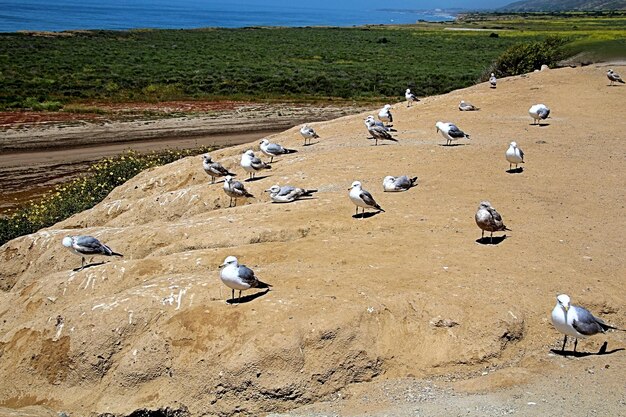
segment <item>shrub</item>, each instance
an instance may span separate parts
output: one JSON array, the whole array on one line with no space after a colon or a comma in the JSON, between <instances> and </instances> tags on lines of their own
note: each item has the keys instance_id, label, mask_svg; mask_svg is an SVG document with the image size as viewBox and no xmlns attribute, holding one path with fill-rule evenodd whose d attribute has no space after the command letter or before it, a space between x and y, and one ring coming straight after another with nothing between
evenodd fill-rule
<instances>
[{"instance_id":1,"label":"shrub","mask_svg":"<svg viewBox=\"0 0 626 417\"><path fill-rule=\"evenodd\" d=\"M517 44L510 47L483 73L482 80L488 79L490 73L493 72L499 77L506 76L518 75L531 72L545 64L551 67L556 66L558 62L564 58L564 53L562 47L567 43L567 39L557 36L550 36L543 41L539 41Z\"/></svg>"},{"instance_id":2,"label":"shrub","mask_svg":"<svg viewBox=\"0 0 626 417\"><path fill-rule=\"evenodd\" d=\"M188 156L198 155L209 151L213 148L201 147L200 148L177 150L169 150L147 153L138 153L131 150L112 158L104 158L90 167L86 175L74 179L66 183L58 185L52 190L39 199L28 203L23 207L0 217L0 246L13 239L52 225L84 210L91 208L101 201L116 187L122 184L144 170L153 167L167 164Z\"/></svg>"}]
</instances>

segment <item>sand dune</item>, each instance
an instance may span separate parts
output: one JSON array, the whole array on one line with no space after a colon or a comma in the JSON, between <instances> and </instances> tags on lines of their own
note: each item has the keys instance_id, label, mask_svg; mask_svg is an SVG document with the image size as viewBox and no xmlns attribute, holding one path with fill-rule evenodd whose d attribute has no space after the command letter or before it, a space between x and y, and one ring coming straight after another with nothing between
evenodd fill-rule
<instances>
[{"instance_id":1,"label":"sand dune","mask_svg":"<svg viewBox=\"0 0 626 417\"><path fill-rule=\"evenodd\" d=\"M219 183L212 186L197 156L139 174L92 209L38 233L15 240L0 248L0 376L0 405L12 407L40 404L79 415L91 413L128 413L139 408L186 407L192 415L253 415L284 411L319 400L337 399L338 390L353 394L342 412L362 414L394 402L390 399L366 407L367 387L393 383L399 389L436 378L444 382L459 380L454 389L492 392L506 386L536 382L546 391L563 392L563 385L545 383L550 371L584 380L590 367L604 375L606 415L618 415L626 365L623 352L570 359L549 353L563 341L548 318L558 293L566 293L611 323L626 328L624 179L626 87L608 87L604 68L559 69L499 80L496 91L483 84L424 100L407 109L404 102L393 106L397 143L372 146L362 120L368 113L312 124L321 138L305 148L297 126L271 138L298 153L274 159L273 168L245 186L257 197L231 209ZM270 292L234 307L225 303L231 292L219 281L219 263L232 254L274 287ZM63 235L93 234L126 256L79 272L71 272L81 261L60 245ZM480 200L490 200L511 230L498 245L477 244L480 233L473 216ZM353 180L360 180L387 212L357 220L347 192ZM271 204L264 190L276 183L318 189L315 198L290 204ZM579 351L595 353L606 340L610 351L626 347L626 333L614 333L579 342ZM472 137L448 148L434 127L437 120L452 121ZM382 180L386 175L419 176L419 185L404 193L382 193ZM244 145L213 152L213 157L246 179L238 163L242 151L253 145ZM523 172L510 175L504 153L513 140L527 153ZM553 110L543 127L533 126L526 110L541 101ZM477 112L458 112L457 105L462 98L482 108ZM589 394L589 411L600 401Z\"/></svg>"}]
</instances>

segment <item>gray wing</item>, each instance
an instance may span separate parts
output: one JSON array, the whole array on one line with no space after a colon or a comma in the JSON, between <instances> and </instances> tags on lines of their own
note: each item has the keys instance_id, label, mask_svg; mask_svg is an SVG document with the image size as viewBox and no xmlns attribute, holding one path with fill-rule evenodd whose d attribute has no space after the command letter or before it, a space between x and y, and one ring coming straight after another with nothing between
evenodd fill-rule
<instances>
[{"instance_id":1,"label":"gray wing","mask_svg":"<svg viewBox=\"0 0 626 417\"><path fill-rule=\"evenodd\" d=\"M214 173L224 176L228 175L232 175L229 171L220 164L218 163L214 163L210 165L210 167Z\"/></svg>"},{"instance_id":2,"label":"gray wing","mask_svg":"<svg viewBox=\"0 0 626 417\"><path fill-rule=\"evenodd\" d=\"M245 188L243 184L239 181L235 181L231 183L231 189L236 193L246 196L252 196Z\"/></svg>"},{"instance_id":3,"label":"gray wing","mask_svg":"<svg viewBox=\"0 0 626 417\"><path fill-rule=\"evenodd\" d=\"M549 115L550 113L550 109L546 108L542 108L538 110L538 114L542 119L546 119Z\"/></svg>"},{"instance_id":4,"label":"gray wing","mask_svg":"<svg viewBox=\"0 0 626 417\"><path fill-rule=\"evenodd\" d=\"M495 222L502 222L502 218L500 214L492 207L490 207L485 210L488 210L491 216Z\"/></svg>"},{"instance_id":5,"label":"gray wing","mask_svg":"<svg viewBox=\"0 0 626 417\"><path fill-rule=\"evenodd\" d=\"M266 146L266 151L269 153L276 155L285 153L285 150L281 145L277 144L271 143Z\"/></svg>"},{"instance_id":6,"label":"gray wing","mask_svg":"<svg viewBox=\"0 0 626 417\"><path fill-rule=\"evenodd\" d=\"M450 137L457 138L462 138L466 136L464 132L461 130L455 125L450 123L449 125L449 129L448 134Z\"/></svg>"},{"instance_id":7,"label":"gray wing","mask_svg":"<svg viewBox=\"0 0 626 417\"><path fill-rule=\"evenodd\" d=\"M390 133L384 128L380 126L375 125L369 128L368 129L371 135L377 138L388 139L392 139L392 137Z\"/></svg>"},{"instance_id":8,"label":"gray wing","mask_svg":"<svg viewBox=\"0 0 626 417\"><path fill-rule=\"evenodd\" d=\"M359 196L368 206L374 207L378 207L378 205L372 196L368 191L362 190Z\"/></svg>"},{"instance_id":9,"label":"gray wing","mask_svg":"<svg viewBox=\"0 0 626 417\"><path fill-rule=\"evenodd\" d=\"M90 254L103 254L110 255L114 252L107 246L103 244L97 239L91 236L76 236L74 246L77 251L83 254L89 255Z\"/></svg>"},{"instance_id":10,"label":"gray wing","mask_svg":"<svg viewBox=\"0 0 626 417\"><path fill-rule=\"evenodd\" d=\"M606 324L600 319L594 317L592 313L582 307L576 306L572 306L572 308L575 308L577 313L578 319L573 321L572 325L575 329L575 330L584 335L590 336L599 333L604 332Z\"/></svg>"},{"instance_id":11,"label":"gray wing","mask_svg":"<svg viewBox=\"0 0 626 417\"><path fill-rule=\"evenodd\" d=\"M406 176L400 176L395 179L394 184L395 186L403 189L407 189L411 187L412 183L410 179Z\"/></svg>"},{"instance_id":12,"label":"gray wing","mask_svg":"<svg viewBox=\"0 0 626 417\"><path fill-rule=\"evenodd\" d=\"M277 195L280 196L284 196L288 195L294 191L296 187L290 186L291 185L281 186L280 190Z\"/></svg>"},{"instance_id":13,"label":"gray wing","mask_svg":"<svg viewBox=\"0 0 626 417\"><path fill-rule=\"evenodd\" d=\"M257 279L254 274L253 270L244 265L239 265L238 270L238 275L241 280L252 287L255 287L257 283Z\"/></svg>"},{"instance_id":14,"label":"gray wing","mask_svg":"<svg viewBox=\"0 0 626 417\"><path fill-rule=\"evenodd\" d=\"M524 161L524 151L523 153L522 149L518 148L522 161Z\"/></svg>"}]
</instances>

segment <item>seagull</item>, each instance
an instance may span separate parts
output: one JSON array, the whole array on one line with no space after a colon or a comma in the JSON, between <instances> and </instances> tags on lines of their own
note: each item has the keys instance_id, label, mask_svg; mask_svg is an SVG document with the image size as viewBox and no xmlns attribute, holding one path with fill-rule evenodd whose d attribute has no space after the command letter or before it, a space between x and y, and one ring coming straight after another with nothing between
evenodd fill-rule
<instances>
[{"instance_id":1,"label":"seagull","mask_svg":"<svg viewBox=\"0 0 626 417\"><path fill-rule=\"evenodd\" d=\"M310 197L313 193L318 191L315 189L304 189L295 187L288 185L282 187L276 184L264 191L270 193L270 197L273 202L280 203L287 203L292 202L302 197Z\"/></svg>"},{"instance_id":2,"label":"seagull","mask_svg":"<svg viewBox=\"0 0 626 417\"><path fill-rule=\"evenodd\" d=\"M217 162L213 162L211 157L208 153L202 156L203 160L203 167L206 173L211 176L213 184L216 177L220 177L229 175L233 176L237 175L230 172L219 163Z\"/></svg>"},{"instance_id":3,"label":"seagull","mask_svg":"<svg viewBox=\"0 0 626 417\"><path fill-rule=\"evenodd\" d=\"M376 126L380 127L384 129L388 132L395 132L396 130L391 127L385 126L383 122L375 120L374 116L370 115L364 120L366 127L370 127L368 121L370 121Z\"/></svg>"},{"instance_id":4,"label":"seagull","mask_svg":"<svg viewBox=\"0 0 626 417\"><path fill-rule=\"evenodd\" d=\"M610 81L610 85L612 86L614 82L622 83L622 84L626 83L621 79L620 75L616 73L611 69L610 68L607 72L607 76Z\"/></svg>"},{"instance_id":5,"label":"seagull","mask_svg":"<svg viewBox=\"0 0 626 417\"><path fill-rule=\"evenodd\" d=\"M534 120L534 124L538 124L540 120L544 120L548 117L550 113L550 109L546 106L543 104L537 104L532 106L531 106L529 110L529 114Z\"/></svg>"},{"instance_id":6,"label":"seagull","mask_svg":"<svg viewBox=\"0 0 626 417\"><path fill-rule=\"evenodd\" d=\"M386 176L383 181L383 187L385 192L394 192L405 191L416 185L417 177L410 178L405 175L397 177L391 176Z\"/></svg>"},{"instance_id":7,"label":"seagull","mask_svg":"<svg viewBox=\"0 0 626 417\"><path fill-rule=\"evenodd\" d=\"M376 140L375 145L377 145L378 140L389 140L393 141L398 142L397 139L393 138L389 132L389 128L383 126L377 125L373 118L366 118L365 121L368 131L372 136Z\"/></svg>"},{"instance_id":8,"label":"seagull","mask_svg":"<svg viewBox=\"0 0 626 417\"><path fill-rule=\"evenodd\" d=\"M419 100L415 94L411 92L411 90L407 88L405 93L405 97L407 101L407 107L410 107L411 103L414 102L418 102Z\"/></svg>"},{"instance_id":9,"label":"seagull","mask_svg":"<svg viewBox=\"0 0 626 417\"><path fill-rule=\"evenodd\" d=\"M123 257L123 255L114 251L109 247L101 242L97 239L91 236L78 235L76 236L67 236L62 239L62 244L74 253L82 257L81 266L73 271L79 271L85 268L85 256L103 255L106 256L116 256Z\"/></svg>"},{"instance_id":10,"label":"seagull","mask_svg":"<svg viewBox=\"0 0 626 417\"><path fill-rule=\"evenodd\" d=\"M491 72L489 80L491 89L492 88L496 88L497 80L494 73L492 73Z\"/></svg>"},{"instance_id":11,"label":"seagull","mask_svg":"<svg viewBox=\"0 0 626 417\"><path fill-rule=\"evenodd\" d=\"M224 191L230 198L229 207L231 207L234 199L236 207L237 198L244 197L255 197L247 191L242 183L238 181L233 180L232 176L228 175L225 178L223 187Z\"/></svg>"},{"instance_id":12,"label":"seagull","mask_svg":"<svg viewBox=\"0 0 626 417\"><path fill-rule=\"evenodd\" d=\"M387 104L379 111L378 116L379 120L383 122L392 123L393 121L393 117L390 111L391 107L391 105Z\"/></svg>"},{"instance_id":13,"label":"seagull","mask_svg":"<svg viewBox=\"0 0 626 417\"><path fill-rule=\"evenodd\" d=\"M524 163L524 152L518 147L516 142L511 142L509 147L505 153L506 160L510 163L510 171L512 168L512 164L516 164L516 169L518 168L518 164Z\"/></svg>"},{"instance_id":14,"label":"seagull","mask_svg":"<svg viewBox=\"0 0 626 417\"><path fill-rule=\"evenodd\" d=\"M606 324L603 320L597 318L589 311L582 307L570 304L570 296L563 294L557 296L557 302L551 313L551 319L554 326L557 330L565 335L561 351L564 352L565 347L567 340L567 336L575 337L574 350L572 351L576 352L578 338L585 338L600 333L604 333L610 329L622 331L626 331Z\"/></svg>"},{"instance_id":15,"label":"seagull","mask_svg":"<svg viewBox=\"0 0 626 417\"><path fill-rule=\"evenodd\" d=\"M458 107L460 111L476 111L481 109L475 106L470 103L461 100Z\"/></svg>"},{"instance_id":16,"label":"seagull","mask_svg":"<svg viewBox=\"0 0 626 417\"><path fill-rule=\"evenodd\" d=\"M351 200L356 206L356 212L355 216L358 215L358 210L360 206L363 210L363 216L366 208L373 208L379 210L379 212L386 212L376 202L372 196L368 191L362 189L362 184L358 181L354 181L350 188L349 196Z\"/></svg>"},{"instance_id":17,"label":"seagull","mask_svg":"<svg viewBox=\"0 0 626 417\"><path fill-rule=\"evenodd\" d=\"M296 150L290 149L285 148L279 144L271 143L266 139L263 139L260 143L260 148L263 153L268 156L271 157L270 162L271 164L273 161L273 157L279 155L293 153L297 152Z\"/></svg>"},{"instance_id":18,"label":"seagull","mask_svg":"<svg viewBox=\"0 0 626 417\"><path fill-rule=\"evenodd\" d=\"M246 150L242 155L241 161L241 165L244 170L249 173L249 180L253 179L257 171L260 171L264 169L270 169L271 165L265 163L259 158L255 156L253 150Z\"/></svg>"},{"instance_id":19,"label":"seagull","mask_svg":"<svg viewBox=\"0 0 626 417\"><path fill-rule=\"evenodd\" d=\"M232 256L228 256L221 266L220 277L223 283L228 287L232 289L232 294L231 303L233 303L235 290L239 290L239 295L238 300L240 300L242 291L252 288L268 288L272 286L261 281L255 276L254 271L244 265L240 265L236 257Z\"/></svg>"},{"instance_id":20,"label":"seagull","mask_svg":"<svg viewBox=\"0 0 626 417\"><path fill-rule=\"evenodd\" d=\"M470 139L470 135L466 134L462 131L455 125L452 123L438 121L436 124L436 128L438 132L441 132L442 136L447 139L446 145L450 145L452 141L454 141L460 138L465 138Z\"/></svg>"},{"instance_id":21,"label":"seagull","mask_svg":"<svg viewBox=\"0 0 626 417\"><path fill-rule=\"evenodd\" d=\"M486 201L482 201L479 206L475 216L476 223L482 230L481 240L484 239L484 232L487 231L491 233L491 243L493 243L493 232L498 231L511 231L503 223L501 215L492 207L490 202Z\"/></svg>"},{"instance_id":22,"label":"seagull","mask_svg":"<svg viewBox=\"0 0 626 417\"><path fill-rule=\"evenodd\" d=\"M313 138L319 138L318 134L315 132L313 128L305 124L300 130L301 135L304 137L304 146L307 146L307 138L309 142L308 145L312 144L309 141Z\"/></svg>"}]
</instances>

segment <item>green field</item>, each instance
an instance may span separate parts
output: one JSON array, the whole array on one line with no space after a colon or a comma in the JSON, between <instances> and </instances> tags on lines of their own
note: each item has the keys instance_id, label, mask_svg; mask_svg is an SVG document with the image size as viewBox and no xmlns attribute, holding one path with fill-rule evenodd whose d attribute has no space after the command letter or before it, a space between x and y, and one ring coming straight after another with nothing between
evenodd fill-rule
<instances>
[{"instance_id":1,"label":"green field","mask_svg":"<svg viewBox=\"0 0 626 417\"><path fill-rule=\"evenodd\" d=\"M181 99L244 99L323 100L334 99L373 100L402 97L407 86L421 96L442 93L473 84L481 78L498 56L513 45L543 40L550 35L562 35L569 42L564 49L571 55L586 50L614 49L619 53L626 39L626 15L594 17L575 13L570 17L537 15L521 16L477 15L455 23L347 28L270 28L181 30L91 31L28 34L24 33L0 34L0 109L25 108L56 110L68 103L90 103L96 101L159 101ZM444 27L486 28L488 31L450 31Z\"/></svg>"}]
</instances>

